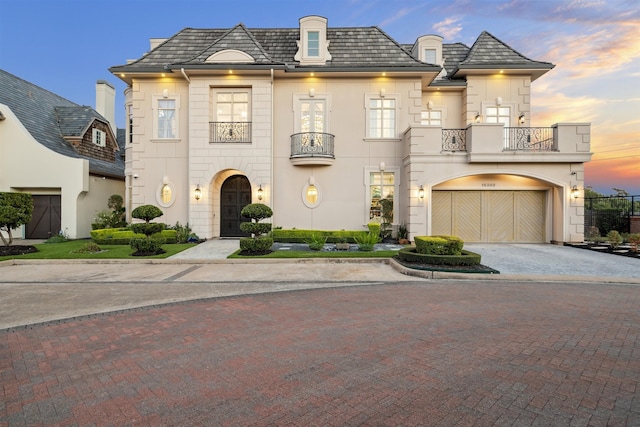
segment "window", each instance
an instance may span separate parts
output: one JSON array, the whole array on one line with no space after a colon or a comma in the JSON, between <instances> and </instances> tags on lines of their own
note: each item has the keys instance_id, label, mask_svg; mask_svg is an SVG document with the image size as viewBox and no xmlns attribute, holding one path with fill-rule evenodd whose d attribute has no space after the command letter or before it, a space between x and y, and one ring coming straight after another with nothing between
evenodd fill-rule
<instances>
[{"instance_id":1,"label":"window","mask_svg":"<svg viewBox=\"0 0 640 427\"><path fill-rule=\"evenodd\" d=\"M318 57L320 52L320 35L319 31L309 31L307 34L307 56Z\"/></svg>"},{"instance_id":2,"label":"window","mask_svg":"<svg viewBox=\"0 0 640 427\"><path fill-rule=\"evenodd\" d=\"M167 184L164 184L162 187L160 196L162 203L166 205L170 203L172 199L172 191L171 187Z\"/></svg>"},{"instance_id":3,"label":"window","mask_svg":"<svg viewBox=\"0 0 640 427\"><path fill-rule=\"evenodd\" d=\"M395 176L394 172L376 171L378 172L370 172L369 181L369 194L370 202L369 219L378 219L382 220L382 207L381 200L391 200L391 210L394 211L393 202L395 190Z\"/></svg>"},{"instance_id":4,"label":"window","mask_svg":"<svg viewBox=\"0 0 640 427\"><path fill-rule=\"evenodd\" d=\"M442 111L438 110L426 110L421 112L421 125L442 126Z\"/></svg>"},{"instance_id":5,"label":"window","mask_svg":"<svg viewBox=\"0 0 640 427\"><path fill-rule=\"evenodd\" d=\"M92 134L92 140L94 144L101 147L105 147L106 145L106 134L105 132L98 129L94 128Z\"/></svg>"},{"instance_id":6,"label":"window","mask_svg":"<svg viewBox=\"0 0 640 427\"><path fill-rule=\"evenodd\" d=\"M505 148L509 148L509 132L506 128L510 126L511 115L510 111L511 111L510 107L500 107L497 106L493 107L485 107L485 123L501 123L505 126L504 135L504 144Z\"/></svg>"},{"instance_id":7,"label":"window","mask_svg":"<svg viewBox=\"0 0 640 427\"><path fill-rule=\"evenodd\" d=\"M247 122L249 114L249 95L247 91L236 92L234 91L219 91L216 95L216 113L218 122Z\"/></svg>"},{"instance_id":8,"label":"window","mask_svg":"<svg viewBox=\"0 0 640 427\"><path fill-rule=\"evenodd\" d=\"M132 106L128 104L127 108L128 112L128 141L129 143L133 143L133 119Z\"/></svg>"},{"instance_id":9,"label":"window","mask_svg":"<svg viewBox=\"0 0 640 427\"><path fill-rule=\"evenodd\" d=\"M369 132L368 136L372 138L396 138L396 100L387 98L370 98L368 107L369 119Z\"/></svg>"},{"instance_id":10,"label":"window","mask_svg":"<svg viewBox=\"0 0 640 427\"><path fill-rule=\"evenodd\" d=\"M308 100L301 100L300 107L301 120L300 125L300 129L302 133L315 132L322 133L325 129L325 109L326 100L314 100L310 99Z\"/></svg>"},{"instance_id":11,"label":"window","mask_svg":"<svg viewBox=\"0 0 640 427\"><path fill-rule=\"evenodd\" d=\"M234 143L251 142L251 124L250 120L251 110L251 90L248 88L220 88L213 91L213 102L214 120L211 124L211 137L210 142L219 143L223 142L228 143Z\"/></svg>"},{"instance_id":12,"label":"window","mask_svg":"<svg viewBox=\"0 0 640 427\"><path fill-rule=\"evenodd\" d=\"M308 181L303 187L302 192L302 201L304 205L311 209L315 208L320 204L322 197L321 189L316 182L311 178L309 183Z\"/></svg>"},{"instance_id":13,"label":"window","mask_svg":"<svg viewBox=\"0 0 640 427\"><path fill-rule=\"evenodd\" d=\"M157 187L156 198L158 205L165 208L169 207L174 204L175 198L175 194L173 185L169 181L165 176L162 183Z\"/></svg>"},{"instance_id":14,"label":"window","mask_svg":"<svg viewBox=\"0 0 640 427\"><path fill-rule=\"evenodd\" d=\"M176 139L176 101L173 99L158 99L157 120L157 137L161 139Z\"/></svg>"},{"instance_id":15,"label":"window","mask_svg":"<svg viewBox=\"0 0 640 427\"><path fill-rule=\"evenodd\" d=\"M429 48L425 48L427 49L424 49L424 56L423 61L430 64L437 64L436 53L436 49Z\"/></svg>"}]
</instances>

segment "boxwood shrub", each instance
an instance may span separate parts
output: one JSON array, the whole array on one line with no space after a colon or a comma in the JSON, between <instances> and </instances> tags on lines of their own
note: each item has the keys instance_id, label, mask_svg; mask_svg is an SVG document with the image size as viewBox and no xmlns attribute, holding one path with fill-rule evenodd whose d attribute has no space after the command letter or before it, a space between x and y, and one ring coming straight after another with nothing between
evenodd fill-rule
<instances>
[{"instance_id":1,"label":"boxwood shrub","mask_svg":"<svg viewBox=\"0 0 640 427\"><path fill-rule=\"evenodd\" d=\"M398 257L403 261L410 263L416 263L438 265L448 265L452 266L471 265L478 265L481 261L481 255L470 251L462 250L460 254L455 255L424 254L416 252L416 248L403 248L398 253Z\"/></svg>"},{"instance_id":2,"label":"boxwood shrub","mask_svg":"<svg viewBox=\"0 0 640 427\"><path fill-rule=\"evenodd\" d=\"M110 229L100 229L91 231L91 237L96 244L101 245L129 245L132 238L145 238L145 234L137 234L127 228L114 228ZM164 230L151 236L153 238L162 238L168 244L173 244L177 243L176 230Z\"/></svg>"},{"instance_id":3,"label":"boxwood shrub","mask_svg":"<svg viewBox=\"0 0 640 427\"><path fill-rule=\"evenodd\" d=\"M463 240L455 236L441 235L437 235L435 236L416 236L415 239L416 252L423 254L446 255L460 255L464 244Z\"/></svg>"}]
</instances>

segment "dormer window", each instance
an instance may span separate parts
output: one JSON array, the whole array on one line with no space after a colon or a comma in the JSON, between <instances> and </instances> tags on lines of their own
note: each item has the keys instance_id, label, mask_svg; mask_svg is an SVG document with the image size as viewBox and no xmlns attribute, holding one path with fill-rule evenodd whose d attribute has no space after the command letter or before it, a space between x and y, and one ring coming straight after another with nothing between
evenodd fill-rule
<instances>
[{"instance_id":1,"label":"dormer window","mask_svg":"<svg viewBox=\"0 0 640 427\"><path fill-rule=\"evenodd\" d=\"M425 49L424 50L424 57L423 61L430 64L437 64L437 53L436 49L432 48L427 48Z\"/></svg>"},{"instance_id":2,"label":"dormer window","mask_svg":"<svg viewBox=\"0 0 640 427\"><path fill-rule=\"evenodd\" d=\"M105 147L106 145L106 134L104 131L94 128L93 131L92 140L94 144L101 147Z\"/></svg>"},{"instance_id":3,"label":"dormer window","mask_svg":"<svg viewBox=\"0 0 640 427\"><path fill-rule=\"evenodd\" d=\"M329 42L327 39L327 19L319 16L309 16L300 19L300 40L297 41L298 49L294 59L302 65L324 65L327 61L331 60L331 55L329 52Z\"/></svg>"},{"instance_id":4,"label":"dormer window","mask_svg":"<svg viewBox=\"0 0 640 427\"><path fill-rule=\"evenodd\" d=\"M320 35L319 31L309 31L307 34L307 55L310 57L318 57L320 51L319 46L320 48L320 41L319 39Z\"/></svg>"}]
</instances>

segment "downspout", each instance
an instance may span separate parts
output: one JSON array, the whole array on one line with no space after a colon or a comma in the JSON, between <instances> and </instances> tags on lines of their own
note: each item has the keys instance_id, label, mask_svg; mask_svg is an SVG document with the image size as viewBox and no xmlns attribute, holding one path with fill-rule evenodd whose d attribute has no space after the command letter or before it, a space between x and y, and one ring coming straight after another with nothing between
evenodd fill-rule
<instances>
[{"instance_id":1,"label":"downspout","mask_svg":"<svg viewBox=\"0 0 640 427\"><path fill-rule=\"evenodd\" d=\"M185 79L188 83L191 83L190 79L186 73L184 69L185 68L180 68L181 72Z\"/></svg>"},{"instance_id":2,"label":"downspout","mask_svg":"<svg viewBox=\"0 0 640 427\"><path fill-rule=\"evenodd\" d=\"M274 186L274 130L274 69L272 68L270 69L271 79L271 142L270 168L270 184L271 204L272 210L275 206L274 201L275 197Z\"/></svg>"}]
</instances>

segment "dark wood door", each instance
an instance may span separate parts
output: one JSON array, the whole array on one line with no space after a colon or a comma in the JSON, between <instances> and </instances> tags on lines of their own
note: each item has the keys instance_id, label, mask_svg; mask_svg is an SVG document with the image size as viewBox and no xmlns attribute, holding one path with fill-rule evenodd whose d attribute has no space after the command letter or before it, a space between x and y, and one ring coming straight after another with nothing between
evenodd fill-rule
<instances>
[{"instance_id":1,"label":"dark wood door","mask_svg":"<svg viewBox=\"0 0 640 427\"><path fill-rule=\"evenodd\" d=\"M61 195L34 195L33 198L34 207L31 221L26 226L26 239L47 239L58 234L61 228Z\"/></svg>"},{"instance_id":2,"label":"dark wood door","mask_svg":"<svg viewBox=\"0 0 640 427\"><path fill-rule=\"evenodd\" d=\"M241 216L241 210L247 205L251 203L251 187L248 179L244 176L239 175L235 175L226 179L221 188L221 226L220 237L244 237L249 235L240 231L240 223L250 220Z\"/></svg>"}]
</instances>

